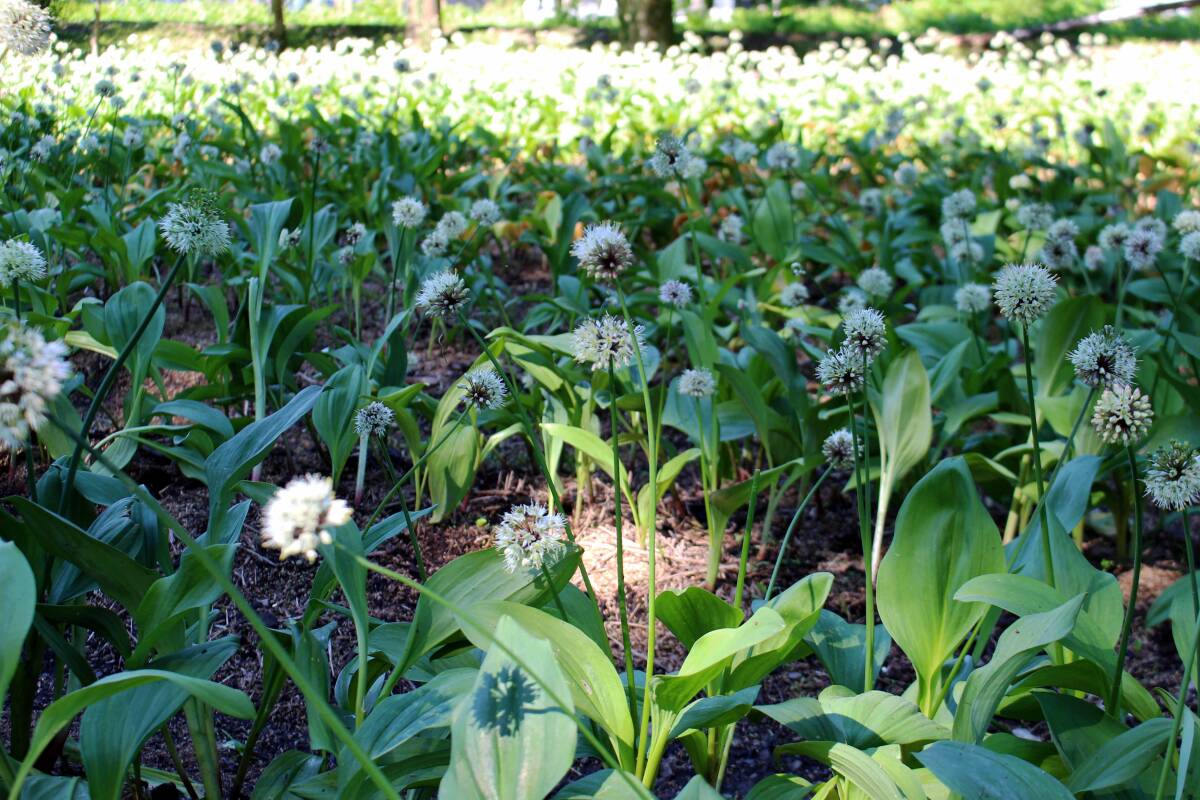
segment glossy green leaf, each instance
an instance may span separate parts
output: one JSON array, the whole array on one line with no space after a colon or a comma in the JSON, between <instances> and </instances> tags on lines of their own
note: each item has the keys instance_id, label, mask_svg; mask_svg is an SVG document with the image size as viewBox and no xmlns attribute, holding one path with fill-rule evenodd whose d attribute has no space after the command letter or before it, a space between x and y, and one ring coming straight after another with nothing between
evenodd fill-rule
<instances>
[{"instance_id":1,"label":"glossy green leaf","mask_svg":"<svg viewBox=\"0 0 1200 800\"><path fill-rule=\"evenodd\" d=\"M360 398L367 390L367 382L363 367L357 364L352 364L337 371L326 382L323 390L312 409L313 426L329 454L332 471L332 479L335 485L339 482L342 471L359 440L354 425L354 415L360 404Z\"/></svg>"},{"instance_id":2,"label":"glossy green leaf","mask_svg":"<svg viewBox=\"0 0 1200 800\"><path fill-rule=\"evenodd\" d=\"M690 586L683 590L673 589L664 590L656 597L656 607L658 618L679 641L686 651L690 649L699 638L713 630L724 628L734 628L744 620L743 613L712 593L697 586Z\"/></svg>"},{"instance_id":3,"label":"glossy green leaf","mask_svg":"<svg viewBox=\"0 0 1200 800\"><path fill-rule=\"evenodd\" d=\"M1074 796L1061 783L1039 768L1015 757L997 753L977 745L945 741L936 743L916 754L916 758L929 769L950 789L968 800L1074 800Z\"/></svg>"},{"instance_id":4,"label":"glossy green leaf","mask_svg":"<svg viewBox=\"0 0 1200 800\"><path fill-rule=\"evenodd\" d=\"M848 622L834 612L823 608L814 626L805 639L829 673L832 683L836 685L859 685L865 672L866 656L866 625ZM885 627L877 626L875 633L875 650L872 677L876 678L891 648L892 640Z\"/></svg>"},{"instance_id":5,"label":"glossy green leaf","mask_svg":"<svg viewBox=\"0 0 1200 800\"><path fill-rule=\"evenodd\" d=\"M0 616L0 703L4 701L9 683L21 658L24 641L33 621L36 602L36 587L34 575L24 555L13 542L0 541L0 608L4 609Z\"/></svg>"},{"instance_id":6,"label":"glossy green leaf","mask_svg":"<svg viewBox=\"0 0 1200 800\"><path fill-rule=\"evenodd\" d=\"M834 687L825 689L818 698L798 697L773 705L757 706L755 710L778 722L807 740L841 742L865 750L888 744L911 745L950 738L949 730L924 716L918 707L909 701L882 691L872 691L860 694L847 693L845 687Z\"/></svg>"}]
</instances>

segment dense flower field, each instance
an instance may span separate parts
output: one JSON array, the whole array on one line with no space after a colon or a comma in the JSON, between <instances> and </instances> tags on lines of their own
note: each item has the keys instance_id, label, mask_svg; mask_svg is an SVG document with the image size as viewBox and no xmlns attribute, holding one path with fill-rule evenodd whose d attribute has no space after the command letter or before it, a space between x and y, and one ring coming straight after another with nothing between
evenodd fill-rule
<instances>
[{"instance_id":1,"label":"dense flower field","mask_svg":"<svg viewBox=\"0 0 1200 800\"><path fill-rule=\"evenodd\" d=\"M439 41L431 51L354 41L282 54L222 44L181 53L138 40L91 58L55 42L35 13L5 34L0 137L0 452L8 495L0 507L0 789L10 797L403 798L716 798L734 778L750 798L1196 798L1200 726L1193 708L1200 611L1190 523L1200 495L1199 197L1196 170L1200 48L1092 41L993 42L984 52L960 53L939 37L756 52L689 39L671 52L504 48ZM821 496L844 498L860 605L833 604L834 578L794 552ZM496 516L478 521L488 544L452 558L430 559L429 542L450 534L480 475L498 461L521 473ZM702 565L686 586L662 589L656 566L686 518L704 531ZM290 612L265 606L234 566L250 556L309 587ZM1137 629L1169 629L1170 691L1130 667ZM787 731L762 774L734 774L730 754L752 725ZM1136 610L1143 556L1152 543L1184 565L1144 615ZM294 686L302 747L261 756L260 736L284 715ZM764 703L760 688L783 670L820 674L822 690ZM393 583L417 599L402 620L376 600ZM659 774L670 752L690 766L678 786ZM251 685L233 685L226 666L249 655ZM612 558L586 552L603 537Z\"/></svg>"}]
</instances>

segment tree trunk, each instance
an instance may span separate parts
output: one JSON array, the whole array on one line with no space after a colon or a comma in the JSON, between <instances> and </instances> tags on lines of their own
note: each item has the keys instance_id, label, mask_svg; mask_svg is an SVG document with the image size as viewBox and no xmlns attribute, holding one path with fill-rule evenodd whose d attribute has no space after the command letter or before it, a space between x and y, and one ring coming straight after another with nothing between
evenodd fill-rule
<instances>
[{"instance_id":1,"label":"tree trunk","mask_svg":"<svg viewBox=\"0 0 1200 800\"><path fill-rule=\"evenodd\" d=\"M618 20L622 42L627 46L640 42L655 43L665 48L673 44L674 40L672 0L618 0Z\"/></svg>"},{"instance_id":2,"label":"tree trunk","mask_svg":"<svg viewBox=\"0 0 1200 800\"><path fill-rule=\"evenodd\" d=\"M90 39L90 47L92 55L95 56L99 54L99 40L101 13L101 4L100 0L96 0Z\"/></svg>"},{"instance_id":3,"label":"tree trunk","mask_svg":"<svg viewBox=\"0 0 1200 800\"><path fill-rule=\"evenodd\" d=\"M287 32L284 19L284 0L270 0L273 23L273 28L272 35L281 50L287 48Z\"/></svg>"},{"instance_id":4,"label":"tree trunk","mask_svg":"<svg viewBox=\"0 0 1200 800\"><path fill-rule=\"evenodd\" d=\"M440 14L441 10L440 0L411 0L411 7L413 12L410 26L414 33L415 38L422 43L427 43L432 40L434 30L441 30Z\"/></svg>"}]
</instances>

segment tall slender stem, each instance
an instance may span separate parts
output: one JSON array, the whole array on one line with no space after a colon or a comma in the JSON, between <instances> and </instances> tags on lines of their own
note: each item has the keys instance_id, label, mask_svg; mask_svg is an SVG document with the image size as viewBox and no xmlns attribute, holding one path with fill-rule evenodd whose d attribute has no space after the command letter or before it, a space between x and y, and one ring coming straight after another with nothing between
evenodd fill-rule
<instances>
[{"instance_id":1,"label":"tall slender stem","mask_svg":"<svg viewBox=\"0 0 1200 800\"><path fill-rule=\"evenodd\" d=\"M610 422L612 442L613 466L613 491L617 581L617 601L627 682L627 698L630 709L631 719L636 718L636 690L631 640L626 599L626 590L624 573L623 518L621 503L622 499L621 480L622 465L619 452L619 425L618 394L614 364L610 361L608 369L610 396Z\"/></svg>"},{"instance_id":2,"label":"tall slender stem","mask_svg":"<svg viewBox=\"0 0 1200 800\"><path fill-rule=\"evenodd\" d=\"M780 546L764 598L764 603L768 603L772 596L782 562L792 535L808 504L815 495L821 485L832 471L832 467L827 467L810 489L793 516L782 540Z\"/></svg>"},{"instance_id":3,"label":"tall slender stem","mask_svg":"<svg viewBox=\"0 0 1200 800\"><path fill-rule=\"evenodd\" d=\"M1087 415L1089 408L1097 390L1096 387L1089 387L1089 390L1079 414L1076 418L1064 447L1063 453L1056 463L1054 469L1046 483L1047 489L1051 488L1061 468L1070 458L1073 448L1076 435Z\"/></svg>"},{"instance_id":4,"label":"tall slender stem","mask_svg":"<svg viewBox=\"0 0 1200 800\"><path fill-rule=\"evenodd\" d=\"M121 368L137 345L163 301L167 292L185 261L185 254L180 254L165 278L153 302L137 328L108 369L94 395L85 414L80 432L80 438L76 443L69 462L67 474L59 500L57 512L61 514L64 510L72 489L85 446L96 418L103 403L114 384Z\"/></svg>"},{"instance_id":5,"label":"tall slender stem","mask_svg":"<svg viewBox=\"0 0 1200 800\"><path fill-rule=\"evenodd\" d=\"M1029 343L1028 324L1022 326L1022 336L1024 352L1024 362L1032 441L1034 450L1032 461L1037 489L1037 505L1042 536L1043 556L1045 563L1047 582L1051 587L1055 587L1051 533L1048 516L1045 492L1045 483L1043 479L1040 446L1036 408L1036 400L1033 387L1032 368L1032 353Z\"/></svg>"},{"instance_id":6,"label":"tall slender stem","mask_svg":"<svg viewBox=\"0 0 1200 800\"><path fill-rule=\"evenodd\" d=\"M734 599L734 607L740 610L742 606L743 595L750 542L754 521L757 503L759 472L757 468L752 477L750 497L747 509L747 518L743 536Z\"/></svg>"},{"instance_id":7,"label":"tall slender stem","mask_svg":"<svg viewBox=\"0 0 1200 800\"><path fill-rule=\"evenodd\" d=\"M1171 767L1174 761L1174 754L1182 723L1188 695L1192 681L1197 660L1200 659L1200 613L1194 620L1192 643L1190 650L1190 657L1185 653L1186 663L1181 681L1177 707L1174 712L1171 734L1167 739L1166 750L1160 771L1154 800L1163 800ZM1186 778L1180 774L1176 779L1177 783Z\"/></svg>"},{"instance_id":8,"label":"tall slender stem","mask_svg":"<svg viewBox=\"0 0 1200 800\"><path fill-rule=\"evenodd\" d=\"M1130 597L1124 616L1110 691L1106 706L1113 717L1120 719L1120 707L1121 687L1125 661L1132 625L1132 619L1136 608L1142 560L1142 512L1141 495L1137 488L1137 463L1132 443L1126 446L1131 481L1133 485L1134 509L1133 560L1130 587Z\"/></svg>"},{"instance_id":9,"label":"tall slender stem","mask_svg":"<svg viewBox=\"0 0 1200 800\"><path fill-rule=\"evenodd\" d=\"M860 542L863 555L863 565L865 576L865 625L864 692L871 690L874 682L874 643L875 635L874 582L872 564L872 549L870 524L867 518L866 502L869 491L869 483L865 476L869 469L869 463L865 464L865 452L860 456L860 443L854 394L852 390L847 394L850 416L850 422L854 451L854 466L860 533ZM866 396L864 377L864 401Z\"/></svg>"}]
</instances>

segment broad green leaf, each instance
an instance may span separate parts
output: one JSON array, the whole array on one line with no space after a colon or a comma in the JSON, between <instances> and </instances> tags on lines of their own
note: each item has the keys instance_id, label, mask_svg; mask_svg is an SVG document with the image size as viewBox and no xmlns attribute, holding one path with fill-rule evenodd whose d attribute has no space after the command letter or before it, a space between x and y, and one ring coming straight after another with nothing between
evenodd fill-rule
<instances>
[{"instance_id":1,"label":"broad green leaf","mask_svg":"<svg viewBox=\"0 0 1200 800\"><path fill-rule=\"evenodd\" d=\"M717 791L699 775L694 775L681 791L675 796L675 800L724 800L722 795Z\"/></svg>"},{"instance_id":2,"label":"broad green leaf","mask_svg":"<svg viewBox=\"0 0 1200 800\"><path fill-rule=\"evenodd\" d=\"M829 673L832 683L836 685L859 685L865 673L866 657L866 625L848 622L834 612L823 608L816 623L805 639ZM890 650L893 641L884 626L877 626L875 634L875 650L872 677L874 682Z\"/></svg>"},{"instance_id":3,"label":"broad green leaf","mask_svg":"<svg viewBox=\"0 0 1200 800\"><path fill-rule=\"evenodd\" d=\"M187 689L165 680L131 688L123 693L100 700L84 710L79 733L80 751L88 779L88 789L92 800L120 800L129 766L147 739L177 712L190 695ZM167 670L198 679L209 679L234 653L238 647L237 639L228 638L191 647L155 661L149 666L158 670Z\"/></svg>"},{"instance_id":4,"label":"broad green leaf","mask_svg":"<svg viewBox=\"0 0 1200 800\"><path fill-rule=\"evenodd\" d=\"M920 705L928 713L941 667L988 609L984 604L956 601L955 594L971 577L1005 571L1003 550L996 525L980 500L964 460L952 457L938 465L913 487L896 516L893 542L880 566L878 578L878 610L889 633L913 663L920 682Z\"/></svg>"},{"instance_id":5,"label":"broad green leaf","mask_svg":"<svg viewBox=\"0 0 1200 800\"><path fill-rule=\"evenodd\" d=\"M227 506L238 483L250 473L251 469L265 458L273 445L283 434L307 414L320 395L323 387L311 386L300 391L280 410L261 420L252 423L217 448L205 461L205 479L209 492L209 526L212 530Z\"/></svg>"},{"instance_id":6,"label":"broad green leaf","mask_svg":"<svg viewBox=\"0 0 1200 800\"><path fill-rule=\"evenodd\" d=\"M9 683L21 658L22 650L26 635L33 621L36 602L36 587L34 575L24 555L13 542L0 541L0 608L4 609L0 616L0 703L4 701Z\"/></svg>"},{"instance_id":7,"label":"broad green leaf","mask_svg":"<svg viewBox=\"0 0 1200 800\"><path fill-rule=\"evenodd\" d=\"M753 686L730 694L701 697L687 705L676 721L669 735L670 740L678 738L690 730L699 730L733 724L745 716L753 707L754 702L760 690L760 686Z\"/></svg>"},{"instance_id":8,"label":"broad green leaf","mask_svg":"<svg viewBox=\"0 0 1200 800\"><path fill-rule=\"evenodd\" d=\"M367 382L363 367L357 364L352 364L337 371L325 383L324 390L312 408L313 427L329 452L332 469L332 479L335 486L339 482L340 476L356 444L359 440L353 422L355 412L359 406L360 398L367 390Z\"/></svg>"},{"instance_id":9,"label":"broad green leaf","mask_svg":"<svg viewBox=\"0 0 1200 800\"><path fill-rule=\"evenodd\" d=\"M155 645L161 637L168 633L169 623L176 621L180 615L214 602L224 593L190 551L184 551L178 568L173 574L159 579L150 586L134 614L140 627L135 663L143 661L149 654L149 648ZM231 544L206 546L205 552L228 576L237 547Z\"/></svg>"},{"instance_id":10,"label":"broad green leaf","mask_svg":"<svg viewBox=\"0 0 1200 800\"><path fill-rule=\"evenodd\" d=\"M248 719L254 716L254 706L243 692L223 685L166 670L145 669L117 673L106 676L87 686L66 694L46 707L39 718L32 737L28 752L17 774L18 781L29 773L40 754L57 734L70 723L78 713L94 703L138 687L161 681L167 681L177 686L189 695L223 713L237 718Z\"/></svg>"},{"instance_id":11,"label":"broad green leaf","mask_svg":"<svg viewBox=\"0 0 1200 800\"><path fill-rule=\"evenodd\" d=\"M611 657L584 633L574 626L544 611L515 603L501 602L471 604L459 619L463 632L477 648L486 651L500 619L508 616L531 635L546 641L568 682L575 708L602 727L615 741L631 754L634 742L634 722L630 717L627 690L612 663Z\"/></svg>"},{"instance_id":12,"label":"broad green leaf","mask_svg":"<svg viewBox=\"0 0 1200 800\"><path fill-rule=\"evenodd\" d=\"M950 732L943 726L925 717L917 706L905 699L880 691L846 695L844 687L829 687L817 698L794 698L775 705L758 706L754 709L799 734L804 740L840 742L865 750L891 744L907 746L949 738Z\"/></svg>"},{"instance_id":13,"label":"broad green leaf","mask_svg":"<svg viewBox=\"0 0 1200 800\"><path fill-rule=\"evenodd\" d=\"M928 748L916 754L916 758L929 769L949 788L968 800L1075 800L1073 794L1054 778L1034 765L1012 756L996 753L981 746L956 742L944 741L935 743Z\"/></svg>"},{"instance_id":14,"label":"broad green leaf","mask_svg":"<svg viewBox=\"0 0 1200 800\"><path fill-rule=\"evenodd\" d=\"M543 423L540 428L549 436L560 439L585 454L611 477L619 470L619 481L623 493L629 494L629 477L624 465L620 463L614 468L612 445L590 431L573 426L555 423Z\"/></svg>"},{"instance_id":15,"label":"broad green leaf","mask_svg":"<svg viewBox=\"0 0 1200 800\"><path fill-rule=\"evenodd\" d=\"M697 586L692 586L682 590L669 589L659 593L656 603L658 618L676 637L685 650L690 650L698 639L712 630L737 627L744 620L743 613L715 595Z\"/></svg>"},{"instance_id":16,"label":"broad green leaf","mask_svg":"<svg viewBox=\"0 0 1200 800\"><path fill-rule=\"evenodd\" d=\"M996 710L1015 677L1041 649L1068 636L1074 628L1084 600L1082 594L1050 611L1023 616L1001 634L992 658L984 667L971 671L955 712L954 727L954 740L975 744L981 742Z\"/></svg>"},{"instance_id":17,"label":"broad green leaf","mask_svg":"<svg viewBox=\"0 0 1200 800\"><path fill-rule=\"evenodd\" d=\"M551 800L654 800L653 796L643 787L640 779L629 773L606 769L597 771L567 785L552 796Z\"/></svg>"},{"instance_id":18,"label":"broad green leaf","mask_svg":"<svg viewBox=\"0 0 1200 800\"><path fill-rule=\"evenodd\" d=\"M1054 305L1036 330L1034 369L1038 386L1037 393L1042 396L1055 396L1070 386L1073 377L1072 366L1067 356L1078 341L1092 330L1104 324L1106 313L1104 304L1098 296L1089 294L1063 299Z\"/></svg>"},{"instance_id":19,"label":"broad green leaf","mask_svg":"<svg viewBox=\"0 0 1200 800\"><path fill-rule=\"evenodd\" d=\"M779 613L785 622L785 628L776 635L756 644L751 648L735 657L731 674L722 684L725 689L741 689L760 682L782 664L797 657L804 638L815 626L833 583L833 576L826 572L817 572L806 576L775 597L765 606Z\"/></svg>"},{"instance_id":20,"label":"broad green leaf","mask_svg":"<svg viewBox=\"0 0 1200 800\"><path fill-rule=\"evenodd\" d=\"M1153 766L1153 775L1158 776L1160 762L1172 727L1172 721L1167 718L1157 718L1140 724L1134 728L1127 730L1106 742L1072 772L1065 785L1074 793L1091 792L1125 785Z\"/></svg>"},{"instance_id":21,"label":"broad green leaf","mask_svg":"<svg viewBox=\"0 0 1200 800\"><path fill-rule=\"evenodd\" d=\"M803 800L811 795L815 788L810 782L799 776L780 773L765 777L757 782L745 796L744 800Z\"/></svg>"},{"instance_id":22,"label":"broad green leaf","mask_svg":"<svg viewBox=\"0 0 1200 800\"><path fill-rule=\"evenodd\" d=\"M496 627L493 638L520 656L520 665L495 644L489 648L470 694L461 700L453 717L451 762L439 787L439 799L452 800L468 797L495 800L542 800L559 782L573 763L577 733L569 688L549 643L525 630L510 617L502 617Z\"/></svg>"},{"instance_id":23,"label":"broad green leaf","mask_svg":"<svg viewBox=\"0 0 1200 800\"><path fill-rule=\"evenodd\" d=\"M809 757L826 764L865 794L871 800L917 800L910 796L906 796L881 764L860 749L840 742L813 741L788 744L775 748L776 755L791 754Z\"/></svg>"},{"instance_id":24,"label":"broad green leaf","mask_svg":"<svg viewBox=\"0 0 1200 800\"><path fill-rule=\"evenodd\" d=\"M431 521L438 522L447 518L459 505L470 489L475 477L476 467L479 460L480 438L478 430L466 420L452 428L448 427L439 430L433 440L441 443L432 453L426 463L430 496L434 509Z\"/></svg>"}]
</instances>

